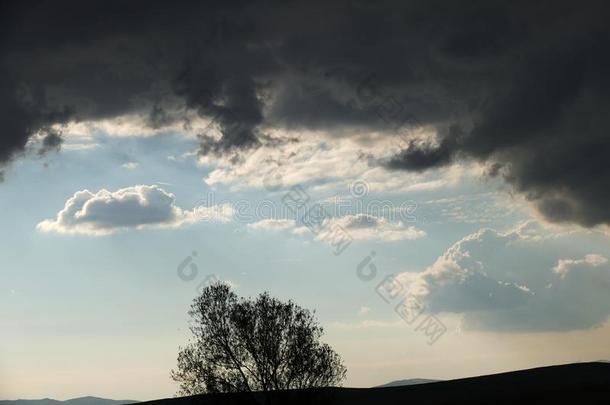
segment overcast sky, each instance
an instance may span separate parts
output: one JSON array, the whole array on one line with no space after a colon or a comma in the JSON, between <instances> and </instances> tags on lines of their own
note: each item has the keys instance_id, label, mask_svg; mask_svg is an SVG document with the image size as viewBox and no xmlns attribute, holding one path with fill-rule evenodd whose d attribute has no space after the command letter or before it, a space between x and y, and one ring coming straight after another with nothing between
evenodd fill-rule
<instances>
[{"instance_id":1,"label":"overcast sky","mask_svg":"<svg viewBox=\"0 0 610 405\"><path fill-rule=\"evenodd\" d=\"M252 296L264 291L315 310L330 344L342 355L348 370L347 386L371 386L406 378L453 378L549 364L606 359L610 350L610 234L609 46L608 11L604 2L538 2L532 4L491 1L445 2L269 2L200 2L112 1L4 2L0 8L0 272L0 399L93 396L144 400L172 396L177 388L169 377L180 346L188 340L186 311L197 290L216 278L231 284L240 295Z\"/></svg>"}]
</instances>

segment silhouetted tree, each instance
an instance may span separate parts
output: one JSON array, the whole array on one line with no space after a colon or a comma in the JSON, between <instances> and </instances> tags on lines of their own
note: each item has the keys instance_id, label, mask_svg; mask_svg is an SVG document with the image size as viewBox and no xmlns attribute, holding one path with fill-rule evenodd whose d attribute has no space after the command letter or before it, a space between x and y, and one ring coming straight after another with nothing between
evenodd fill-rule
<instances>
[{"instance_id":1,"label":"silhouetted tree","mask_svg":"<svg viewBox=\"0 0 610 405\"><path fill-rule=\"evenodd\" d=\"M227 284L217 283L205 288L193 302L189 314L193 319L190 329L195 339L179 351L177 370L171 371L172 378L180 384L180 395L220 392L257 391L332 386L339 385L345 377L346 371L338 354L328 345L320 342L323 331L310 311L300 307L291 301L283 302L264 293L253 299L239 298Z\"/></svg>"}]
</instances>

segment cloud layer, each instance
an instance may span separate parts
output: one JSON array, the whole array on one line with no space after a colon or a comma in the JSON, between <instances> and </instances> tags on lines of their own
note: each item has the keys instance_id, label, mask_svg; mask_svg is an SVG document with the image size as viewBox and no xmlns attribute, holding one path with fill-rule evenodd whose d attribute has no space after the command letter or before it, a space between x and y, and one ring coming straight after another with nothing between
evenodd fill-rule
<instances>
[{"instance_id":1,"label":"cloud layer","mask_svg":"<svg viewBox=\"0 0 610 405\"><path fill-rule=\"evenodd\" d=\"M420 171L470 158L488 164L490 175L500 176L528 198L548 220L591 226L610 223L609 143L610 116L605 112L610 105L608 3L596 0L585 5L567 1L520 2L472 1L465 3L432 1L330 2L289 3L268 1L258 3L238 2L220 5L209 2L113 1L87 3L68 0L49 2L16 2L3 5L0 23L4 30L0 59L0 128L4 131L0 143L0 162L7 162L22 151L33 133L43 136L43 151L58 148L63 134L49 129L54 124L138 114L147 117L147 125L156 129L179 122L188 128L190 112L213 120L217 131L203 131L200 135L200 155L222 155L233 150L259 147L269 128L320 130L340 136L350 136L354 129L377 132L406 146L390 160L369 162L399 170ZM421 127L434 128L435 139L415 139L411 130Z\"/></svg>"},{"instance_id":2,"label":"cloud layer","mask_svg":"<svg viewBox=\"0 0 610 405\"><path fill-rule=\"evenodd\" d=\"M484 229L465 237L452 246L422 273L402 273L399 277L408 292L427 304L432 311L460 313L464 315L464 323L466 328L503 331L550 331L594 328L604 322L610 314L610 299L606 293L610 283L610 268L606 256L595 253L586 253L579 257L566 257L559 237L548 238L538 229L527 226L504 233L489 229Z\"/></svg>"},{"instance_id":3,"label":"cloud layer","mask_svg":"<svg viewBox=\"0 0 610 405\"><path fill-rule=\"evenodd\" d=\"M72 197L67 200L63 209L58 213L56 218L43 221L36 227L42 232L69 234L79 234L99 236L111 234L121 230L132 229L141 229L147 227L176 228L183 225L201 221L214 220L226 222L233 216L233 209L229 206L199 207L193 210L184 210L175 205L175 196L156 186L138 185L111 192L103 189L95 193L85 190L76 192Z\"/></svg>"},{"instance_id":4,"label":"cloud layer","mask_svg":"<svg viewBox=\"0 0 610 405\"><path fill-rule=\"evenodd\" d=\"M320 227L320 231L314 234L310 228L291 219L265 219L248 225L249 228L254 230L275 231L286 231L296 235L313 237L318 240L323 241L328 240L333 230L339 227L346 231L353 240L363 240L386 241L388 242L419 239L427 235L425 232L412 226L407 226L402 221L394 222L390 221L382 217L378 217L367 214L355 214L329 218L324 219Z\"/></svg>"}]
</instances>

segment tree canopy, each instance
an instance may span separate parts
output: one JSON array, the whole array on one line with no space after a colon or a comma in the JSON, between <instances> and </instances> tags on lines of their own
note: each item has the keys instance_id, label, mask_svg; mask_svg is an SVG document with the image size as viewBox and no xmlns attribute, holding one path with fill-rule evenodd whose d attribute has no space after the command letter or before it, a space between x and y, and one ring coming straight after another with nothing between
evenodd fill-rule
<instances>
[{"instance_id":1,"label":"tree canopy","mask_svg":"<svg viewBox=\"0 0 610 405\"><path fill-rule=\"evenodd\" d=\"M194 301L188 314L193 318L190 328L194 339L179 351L177 369L172 371L171 377L180 384L179 395L189 395L219 392L264 391L332 386L340 385L346 374L346 370L339 355L329 345L319 341L324 332L311 311L302 308L291 301L283 302L264 292L255 298L239 298L227 284L217 283L206 287Z\"/></svg>"}]
</instances>

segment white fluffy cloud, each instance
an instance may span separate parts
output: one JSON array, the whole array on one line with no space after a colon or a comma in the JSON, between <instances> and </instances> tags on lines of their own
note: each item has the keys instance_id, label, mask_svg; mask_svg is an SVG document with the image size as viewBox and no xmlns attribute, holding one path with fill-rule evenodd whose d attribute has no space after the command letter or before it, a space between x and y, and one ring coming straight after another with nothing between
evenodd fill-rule
<instances>
[{"instance_id":1,"label":"white fluffy cloud","mask_svg":"<svg viewBox=\"0 0 610 405\"><path fill-rule=\"evenodd\" d=\"M246 225L251 229L255 230L278 231L295 230L297 227L295 221L290 219L265 219L260 221Z\"/></svg>"},{"instance_id":2,"label":"white fluffy cloud","mask_svg":"<svg viewBox=\"0 0 610 405\"><path fill-rule=\"evenodd\" d=\"M348 215L341 217L327 219L325 222L325 229L332 229L336 226L340 226L346 230L354 240L370 240L393 241L409 240L418 239L424 237L427 233L412 226L406 226L402 221L392 222L384 218L366 214L357 214L355 215ZM320 236L323 240L324 235Z\"/></svg>"},{"instance_id":3,"label":"white fluffy cloud","mask_svg":"<svg viewBox=\"0 0 610 405\"><path fill-rule=\"evenodd\" d=\"M136 169L139 165L139 163L135 162L127 162L122 165L123 168L130 170Z\"/></svg>"},{"instance_id":4,"label":"white fluffy cloud","mask_svg":"<svg viewBox=\"0 0 610 405\"><path fill-rule=\"evenodd\" d=\"M126 229L140 229L146 227L158 227L175 228L186 224L209 220L224 222L230 220L233 215L233 208L228 205L209 207L198 207L192 210L184 210L175 205L175 196L156 186L142 185L137 185L112 192L104 189L94 193L87 190L79 191L66 201L64 208L58 213L56 219L50 219L40 222L37 227L41 231L68 234L107 235Z\"/></svg>"},{"instance_id":5,"label":"white fluffy cloud","mask_svg":"<svg viewBox=\"0 0 610 405\"><path fill-rule=\"evenodd\" d=\"M536 232L534 227L527 225L504 233L489 229L484 229L465 237L453 245L430 266L421 273L403 273L398 276L408 294L415 296L435 312L450 312L464 314L464 327L475 329L514 331L534 331L589 329L604 322L610 314L610 297L607 293L610 282L610 267L605 256L599 254L585 253L575 258L562 257L566 241L564 236L547 237L543 232ZM586 244L580 244L581 249L586 249Z\"/></svg>"},{"instance_id":6,"label":"white fluffy cloud","mask_svg":"<svg viewBox=\"0 0 610 405\"><path fill-rule=\"evenodd\" d=\"M580 259L560 259L557 264L553 269L554 272L560 275L561 278L565 278L568 273L573 269L583 265L594 267L597 267L608 263L608 259L598 254L587 254L584 258Z\"/></svg>"},{"instance_id":7,"label":"white fluffy cloud","mask_svg":"<svg viewBox=\"0 0 610 405\"><path fill-rule=\"evenodd\" d=\"M402 221L392 222L384 218L366 214L357 214L338 217L328 218L323 221L320 232L314 237L319 240L326 240L329 233L337 226L341 227L350 235L353 240L397 241L417 239L426 236L425 232L412 226L406 226ZM304 236L310 235L313 237L314 233L304 226L291 219L266 219L248 225L249 228L255 230L278 231L287 231L293 234Z\"/></svg>"},{"instance_id":8,"label":"white fluffy cloud","mask_svg":"<svg viewBox=\"0 0 610 405\"><path fill-rule=\"evenodd\" d=\"M367 306L361 306L358 311L358 316L363 316L367 315L371 313L371 308Z\"/></svg>"}]
</instances>

